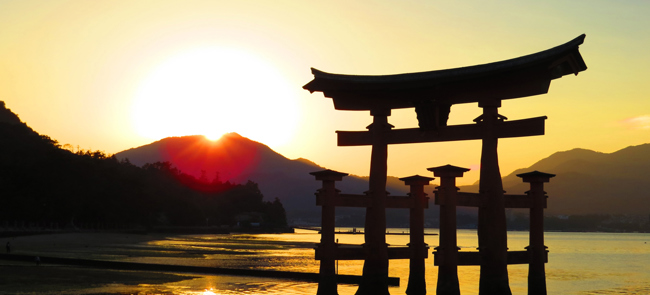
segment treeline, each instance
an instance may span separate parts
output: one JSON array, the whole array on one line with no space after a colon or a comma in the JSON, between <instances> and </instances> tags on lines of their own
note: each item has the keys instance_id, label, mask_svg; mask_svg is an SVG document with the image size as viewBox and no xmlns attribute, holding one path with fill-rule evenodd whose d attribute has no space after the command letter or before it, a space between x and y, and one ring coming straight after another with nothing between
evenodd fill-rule
<instances>
[{"instance_id":1,"label":"treeline","mask_svg":"<svg viewBox=\"0 0 650 295\"><path fill-rule=\"evenodd\" d=\"M269 227L286 227L285 212L279 200L266 203L256 183L234 184L221 181L216 177L208 181L205 177L196 178L176 169L169 163L153 163L141 168L98 151L71 150L63 149L55 140L35 132L1 104L0 113L0 222L12 221L67 224L96 223L124 224L146 226L189 226L253 224Z\"/></svg>"},{"instance_id":2,"label":"treeline","mask_svg":"<svg viewBox=\"0 0 650 295\"><path fill-rule=\"evenodd\" d=\"M545 217L545 226L547 230L566 231L609 232L650 232L650 216L636 215L610 214L590 214L588 215L549 216Z\"/></svg>"},{"instance_id":3,"label":"treeline","mask_svg":"<svg viewBox=\"0 0 650 295\"><path fill-rule=\"evenodd\" d=\"M212 225L247 226L258 223L262 226L271 227L287 227L286 212L278 198L271 202L263 202L263 196L256 183L249 181L244 184L235 184L228 182L222 182L216 175L212 180L208 180L204 175L198 178L182 172L168 162L158 162L151 164L145 164L142 169L149 177L147 187L154 187L159 190L157 194L167 199L159 199L156 221L163 224L168 223L182 225ZM133 166L126 160L121 164Z\"/></svg>"}]
</instances>

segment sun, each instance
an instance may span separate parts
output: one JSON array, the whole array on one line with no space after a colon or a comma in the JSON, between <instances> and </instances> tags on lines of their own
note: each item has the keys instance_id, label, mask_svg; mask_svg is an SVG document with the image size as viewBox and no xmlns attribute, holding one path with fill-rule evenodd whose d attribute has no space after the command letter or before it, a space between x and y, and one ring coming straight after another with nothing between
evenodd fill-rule
<instances>
[{"instance_id":1,"label":"sun","mask_svg":"<svg viewBox=\"0 0 650 295\"><path fill-rule=\"evenodd\" d=\"M217 134L204 134L205 138L211 141L218 141L216 140L220 139L221 135Z\"/></svg>"},{"instance_id":2,"label":"sun","mask_svg":"<svg viewBox=\"0 0 650 295\"><path fill-rule=\"evenodd\" d=\"M290 140L293 135L299 118L298 87L291 85L281 73L268 62L248 52L231 48L211 47L188 51L171 58L155 68L141 84L135 95L132 110L132 117L134 128L141 136L157 140L168 136L204 135L209 139L217 139L225 133L233 132L268 145L281 145Z\"/></svg>"}]
</instances>

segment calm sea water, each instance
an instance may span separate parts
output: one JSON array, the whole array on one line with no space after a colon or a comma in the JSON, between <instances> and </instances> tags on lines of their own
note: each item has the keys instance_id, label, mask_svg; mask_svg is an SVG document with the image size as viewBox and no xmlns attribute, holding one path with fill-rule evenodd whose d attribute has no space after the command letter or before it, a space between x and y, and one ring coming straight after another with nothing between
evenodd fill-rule
<instances>
[{"instance_id":1,"label":"calm sea water","mask_svg":"<svg viewBox=\"0 0 650 295\"><path fill-rule=\"evenodd\" d=\"M545 236L546 244L549 248L549 262L546 266L548 293L573 295L600 294L650 294L650 233L570 233L548 232ZM212 266L251 268L311 272L318 272L318 262L313 259L314 252L311 246L320 240L320 235L314 231L298 230L295 234L273 234L217 236L191 236L152 242L156 246L163 246L172 249L226 249L241 251L241 255L227 255L215 254L193 259L181 258L175 259L165 258L158 261L150 257L131 258L134 261L187 264ZM210 276L168 285L179 294L316 294L317 284L273 279L220 276ZM478 294L479 266L462 266L458 268L462 294ZM527 294L527 265L512 265L508 267L511 288L514 294ZM408 260L390 260L389 276L401 277L401 286L389 288L390 294L404 294L408 280ZM478 244L475 230L459 230L458 241L461 251L475 251ZM509 250L523 250L528 243L528 232L508 232ZM426 273L428 294L435 294L437 270L433 265L433 257L429 254ZM361 274L362 261L338 261L339 274ZM363 235L337 234L340 243L363 244ZM392 245L407 245L409 235L387 235L387 242ZM350 285L339 285L339 295L354 294L358 286ZM438 235L425 236L425 242L434 248L438 243ZM401 232L407 229L388 229L392 232ZM436 234L438 230L427 230Z\"/></svg>"}]
</instances>

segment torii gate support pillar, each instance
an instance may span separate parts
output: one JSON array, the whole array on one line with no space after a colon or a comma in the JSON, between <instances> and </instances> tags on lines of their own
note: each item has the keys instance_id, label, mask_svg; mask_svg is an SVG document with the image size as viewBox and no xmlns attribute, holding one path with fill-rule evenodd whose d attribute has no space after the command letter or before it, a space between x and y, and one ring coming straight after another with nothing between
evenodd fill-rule
<instances>
[{"instance_id":1,"label":"torii gate support pillar","mask_svg":"<svg viewBox=\"0 0 650 295\"><path fill-rule=\"evenodd\" d=\"M410 188L409 197L414 200L410 209L410 240L409 244L410 252L409 277L406 294L411 295L422 295L426 294L425 265L427 246L424 241L424 208L428 206L428 199L424 190L424 186L429 184L433 178L416 175L399 179L406 183Z\"/></svg>"},{"instance_id":2,"label":"torii gate support pillar","mask_svg":"<svg viewBox=\"0 0 650 295\"><path fill-rule=\"evenodd\" d=\"M322 187L316 194L318 203L322 204L321 229L321 240L318 247L321 256L320 260L319 281L317 295L338 295L336 276L335 260L337 249L337 245L335 241L335 199L338 193L335 187L335 181L341 181L343 177L349 174L328 170L309 173L319 181L322 181Z\"/></svg>"},{"instance_id":3,"label":"torii gate support pillar","mask_svg":"<svg viewBox=\"0 0 650 295\"><path fill-rule=\"evenodd\" d=\"M547 295L545 272L545 265L547 254L547 248L544 244L544 227L543 220L544 216L543 211L546 207L546 193L543 188L545 182L549 182L550 179L556 175L535 171L527 173L519 174L517 176L522 178L523 182L530 183L530 189L527 193L530 197L531 201L530 214L530 225L529 246L526 248L529 253L530 260L529 264L528 285L528 295Z\"/></svg>"},{"instance_id":4,"label":"torii gate support pillar","mask_svg":"<svg viewBox=\"0 0 650 295\"><path fill-rule=\"evenodd\" d=\"M462 177L469 169L448 165L430 168L426 169L432 171L436 177L440 177L440 185L435 192L436 202L440 207L440 227L439 246L436 250L440 257L436 294L441 295L460 295L459 281L458 276L458 262L457 231L456 216L457 196L456 177Z\"/></svg>"}]
</instances>

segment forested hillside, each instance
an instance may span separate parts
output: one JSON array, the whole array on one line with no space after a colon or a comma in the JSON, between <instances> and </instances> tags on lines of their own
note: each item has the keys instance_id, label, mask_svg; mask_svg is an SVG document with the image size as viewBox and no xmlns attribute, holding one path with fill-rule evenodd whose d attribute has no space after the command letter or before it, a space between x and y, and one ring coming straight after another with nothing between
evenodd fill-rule
<instances>
[{"instance_id":1,"label":"forested hillside","mask_svg":"<svg viewBox=\"0 0 650 295\"><path fill-rule=\"evenodd\" d=\"M2 103L0 107L0 222L7 224L17 221L43 224L48 223L64 224L68 226L91 223L107 223L125 226L179 226L234 225L238 222L250 223L255 222L270 227L286 226L284 209L279 201L265 201L256 183L235 184L214 178L196 177L178 170L169 163L160 162L138 167L125 160L121 161L100 151L92 151L64 149L58 142L45 135L40 135L24 123Z\"/></svg>"}]
</instances>

